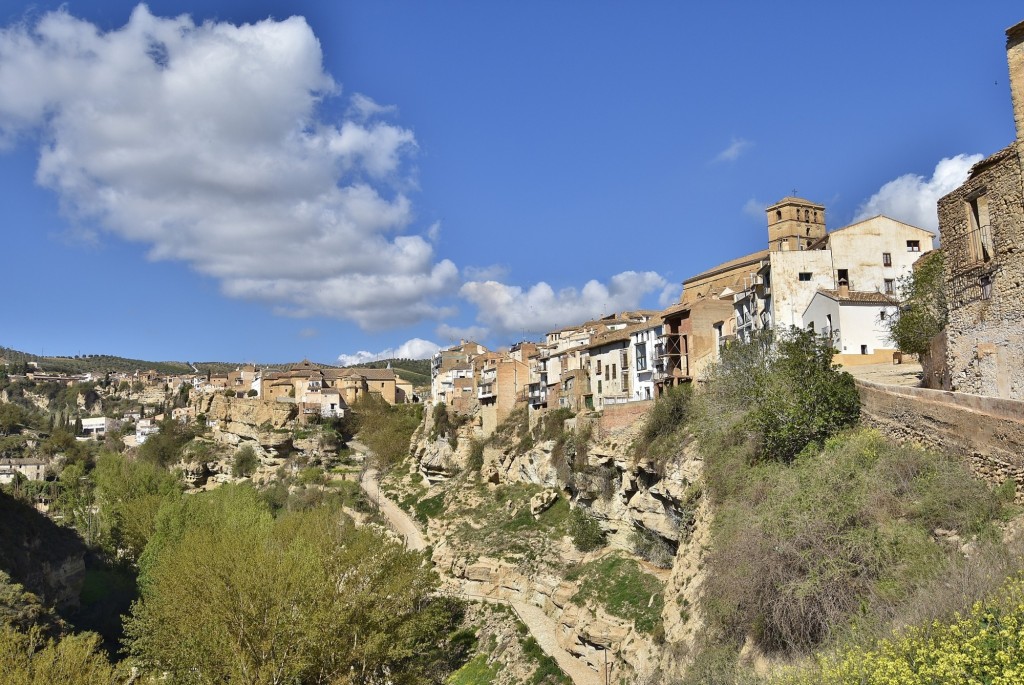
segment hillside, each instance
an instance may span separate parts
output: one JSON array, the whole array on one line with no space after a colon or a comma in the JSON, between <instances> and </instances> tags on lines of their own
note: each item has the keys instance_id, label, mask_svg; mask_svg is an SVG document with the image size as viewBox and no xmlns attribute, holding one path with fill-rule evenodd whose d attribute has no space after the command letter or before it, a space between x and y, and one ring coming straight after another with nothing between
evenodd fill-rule
<instances>
[{"instance_id":1,"label":"hillside","mask_svg":"<svg viewBox=\"0 0 1024 685\"><path fill-rule=\"evenodd\" d=\"M416 387L426 386L430 385L430 360L398 359L387 359L356 365L361 368L385 368L389 365L403 378L409 381Z\"/></svg>"}]
</instances>

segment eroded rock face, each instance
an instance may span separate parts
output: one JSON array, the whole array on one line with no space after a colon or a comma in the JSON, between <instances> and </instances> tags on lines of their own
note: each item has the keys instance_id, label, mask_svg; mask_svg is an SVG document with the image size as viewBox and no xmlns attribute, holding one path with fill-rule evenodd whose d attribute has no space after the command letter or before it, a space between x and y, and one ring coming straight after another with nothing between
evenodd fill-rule
<instances>
[{"instance_id":1,"label":"eroded rock face","mask_svg":"<svg viewBox=\"0 0 1024 685\"><path fill-rule=\"evenodd\" d=\"M209 395L198 395L193 402L194 412L205 414L209 425L215 426L213 434L215 440L228 445L238 445L244 440L251 440L266 448L279 449L290 446L292 438L290 429L297 414L297 406L285 403L275 403L246 398L230 398L220 393Z\"/></svg>"},{"instance_id":2,"label":"eroded rock face","mask_svg":"<svg viewBox=\"0 0 1024 685\"><path fill-rule=\"evenodd\" d=\"M704 554L709 541L711 513L702 495L703 462L694 443L683 446L680 453L662 463L634 459L632 447L643 421L604 433L588 444L585 458L567 453L553 441L540 442L520 455L511 447L485 446L481 480L494 484L524 482L546 487L529 503L534 516L555 501L559 491L569 498L572 506L584 507L602 525L611 547L633 552L635 531L657 542L664 553L659 563L672 565L670 569L658 569L644 562L648 571L661 577L665 585L663 620L665 643L655 642L653 636L636 632L631 622L607 614L599 605L574 603L579 585L562 579L560 575L486 556L486 550L453 550L446 543L443 526L431 522L430 536L434 544L434 561L458 588L468 594L522 601L539 606L559 624L560 645L601 673L605 654L615 654L612 677L632 682L653 676L668 682L681 676L687 664L684 657L704 623L699 611L699 593L703 582ZM445 461L458 459L445 440L436 446L425 445L422 435L412 449L421 471L435 483ZM560 559L581 562L607 552L607 548L586 556L578 553L566 537Z\"/></svg>"},{"instance_id":3,"label":"eroded rock face","mask_svg":"<svg viewBox=\"0 0 1024 685\"><path fill-rule=\"evenodd\" d=\"M479 439L479 426L471 422L460 427L457 433L457 443L454 449L445 437L439 437L433 440L429 440L429 430L425 430L413 437L412 457L423 476L431 483L443 482L456 475L466 468L474 440Z\"/></svg>"},{"instance_id":4,"label":"eroded rock face","mask_svg":"<svg viewBox=\"0 0 1024 685\"><path fill-rule=\"evenodd\" d=\"M542 513L553 505L558 500L558 492L553 489L547 489L536 494L531 498L530 505L531 514L537 519Z\"/></svg>"}]
</instances>

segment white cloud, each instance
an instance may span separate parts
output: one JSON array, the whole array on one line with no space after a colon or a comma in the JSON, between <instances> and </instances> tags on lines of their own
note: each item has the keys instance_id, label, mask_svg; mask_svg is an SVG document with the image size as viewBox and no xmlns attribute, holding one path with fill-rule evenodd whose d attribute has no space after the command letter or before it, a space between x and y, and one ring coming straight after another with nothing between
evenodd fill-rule
<instances>
[{"instance_id":1,"label":"white cloud","mask_svg":"<svg viewBox=\"0 0 1024 685\"><path fill-rule=\"evenodd\" d=\"M607 285L591 279L581 290L566 288L556 292L546 282L540 282L526 290L518 286L511 286L495 281L473 281L465 283L460 290L460 295L478 307L478 320L496 333L512 334L518 336L524 333L542 333L560 327L619 311L638 308L643 297L650 293L663 290L669 283L656 272L641 272L627 271L613 276Z\"/></svg>"},{"instance_id":2,"label":"white cloud","mask_svg":"<svg viewBox=\"0 0 1024 685\"><path fill-rule=\"evenodd\" d=\"M376 353L365 351L359 351L353 354L340 354L337 359L342 366L353 366L383 359L403 358L412 359L428 359L441 348L438 345L430 341L418 338L413 338L394 348L388 348Z\"/></svg>"},{"instance_id":3,"label":"white cloud","mask_svg":"<svg viewBox=\"0 0 1024 685\"><path fill-rule=\"evenodd\" d=\"M313 338L319 336L319 331L315 328L311 327L307 327L302 329L298 332L298 336L302 338Z\"/></svg>"},{"instance_id":4,"label":"white cloud","mask_svg":"<svg viewBox=\"0 0 1024 685\"><path fill-rule=\"evenodd\" d=\"M938 162L930 179L916 174L906 174L886 183L858 208L853 221L858 221L882 214L904 222L934 231L938 229L937 200L952 191L966 180L970 168L983 158L980 154L969 155L961 154L951 158L944 158Z\"/></svg>"},{"instance_id":5,"label":"white cloud","mask_svg":"<svg viewBox=\"0 0 1024 685\"><path fill-rule=\"evenodd\" d=\"M740 157L743 153L754 144L750 141L740 138L733 138L730 145L717 154L714 159L715 162L729 162L734 161Z\"/></svg>"},{"instance_id":6,"label":"white cloud","mask_svg":"<svg viewBox=\"0 0 1024 685\"><path fill-rule=\"evenodd\" d=\"M494 265L480 267L468 266L463 268L462 273L465 280L470 281L476 281L503 280L508 274L508 268L502 265Z\"/></svg>"},{"instance_id":7,"label":"white cloud","mask_svg":"<svg viewBox=\"0 0 1024 685\"><path fill-rule=\"evenodd\" d=\"M436 335L441 339L454 343L459 340L466 340L479 341L485 339L489 334L489 329L485 327L475 326L458 327L447 324L440 324L436 329Z\"/></svg>"},{"instance_id":8,"label":"white cloud","mask_svg":"<svg viewBox=\"0 0 1024 685\"><path fill-rule=\"evenodd\" d=\"M658 302L660 308L665 308L680 301L682 293L682 286L678 283L668 283L664 287L659 295Z\"/></svg>"},{"instance_id":9,"label":"white cloud","mask_svg":"<svg viewBox=\"0 0 1024 685\"><path fill-rule=\"evenodd\" d=\"M744 204L742 209L743 213L753 218L764 221L766 217L765 212L768 204L754 198L749 198Z\"/></svg>"},{"instance_id":10,"label":"white cloud","mask_svg":"<svg viewBox=\"0 0 1024 685\"><path fill-rule=\"evenodd\" d=\"M151 259L181 261L218 280L228 296L263 301L292 316L319 315L351 319L367 329L409 324L424 318L440 318L449 312L433 303L459 286L458 268L434 255L435 229L413 232L413 210L403 190L416 185L407 160L417 149L414 133L376 117L396 111L359 94L352 96L347 119L332 122L320 114L323 104L341 90L323 69L320 43L302 17L240 25L209 21L198 26L186 14L172 19L156 17L139 4L124 27L106 32L61 10L43 15L37 22L0 29L0 143L12 143L22 136L37 136L41 142L36 182L57 192L66 213L89 227L94 222L106 233L149 246Z\"/></svg>"}]
</instances>

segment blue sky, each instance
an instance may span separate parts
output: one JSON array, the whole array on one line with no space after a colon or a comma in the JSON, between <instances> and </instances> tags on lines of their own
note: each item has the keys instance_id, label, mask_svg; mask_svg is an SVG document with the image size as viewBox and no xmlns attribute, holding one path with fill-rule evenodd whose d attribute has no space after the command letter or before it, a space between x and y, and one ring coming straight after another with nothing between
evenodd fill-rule
<instances>
[{"instance_id":1,"label":"blue sky","mask_svg":"<svg viewBox=\"0 0 1024 685\"><path fill-rule=\"evenodd\" d=\"M934 229L934 200L960 182L972 161L1006 146L1013 136L1003 31L1024 17L1019 3L924 2L653 3L296 2L235 0L216 2L41 2L0 5L0 232L7 297L0 322L0 345L46 354L103 353L153 359L356 362L359 353L412 356L469 336L494 347L616 309L662 306L678 298L681 280L721 261L765 246L763 207L792 192L826 205L830 229L879 212Z\"/></svg>"}]
</instances>

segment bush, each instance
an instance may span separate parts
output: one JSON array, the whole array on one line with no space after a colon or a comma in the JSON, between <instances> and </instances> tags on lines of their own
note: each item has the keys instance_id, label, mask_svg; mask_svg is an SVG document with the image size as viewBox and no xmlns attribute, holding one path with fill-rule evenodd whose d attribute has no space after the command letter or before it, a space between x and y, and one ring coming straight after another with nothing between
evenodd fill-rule
<instances>
[{"instance_id":1,"label":"bush","mask_svg":"<svg viewBox=\"0 0 1024 685\"><path fill-rule=\"evenodd\" d=\"M645 420L639 436L633 446L634 456L639 459L650 458L662 464L679 451L687 430L686 426L692 395L691 385L674 386L657 399Z\"/></svg>"},{"instance_id":2,"label":"bush","mask_svg":"<svg viewBox=\"0 0 1024 685\"><path fill-rule=\"evenodd\" d=\"M253 448L251 445L244 445L236 451L233 461L232 468L232 475L236 477L249 477L255 472L259 464L259 461Z\"/></svg>"},{"instance_id":3,"label":"bush","mask_svg":"<svg viewBox=\"0 0 1024 685\"><path fill-rule=\"evenodd\" d=\"M656 533L643 528L635 528L630 535L630 540L634 553L660 568L671 568L675 558L676 552L674 545Z\"/></svg>"},{"instance_id":4,"label":"bush","mask_svg":"<svg viewBox=\"0 0 1024 685\"><path fill-rule=\"evenodd\" d=\"M568 532L576 548L584 553L603 547L605 543L605 534L597 521L582 508L578 506L570 512L568 520Z\"/></svg>"},{"instance_id":5,"label":"bush","mask_svg":"<svg viewBox=\"0 0 1024 685\"><path fill-rule=\"evenodd\" d=\"M831 341L810 331L791 328L789 332L775 338L769 332L748 343L732 345L723 351L720 363L711 371L709 399L711 410L705 418L737 411L745 414L744 429L754 438L757 458L789 463L811 443L820 444L843 428L854 425L859 418L860 404L853 378L832 362L834 351Z\"/></svg>"},{"instance_id":6,"label":"bush","mask_svg":"<svg viewBox=\"0 0 1024 685\"><path fill-rule=\"evenodd\" d=\"M947 551L932 537L935 527L945 527L962 536L990 535L991 523L1005 507L1000 495L973 478L962 461L937 453L892 443L867 429L837 435L818 453L807 452L789 466L768 462L749 467L732 463L733 492L717 511L705 600L705 612L729 640L740 641L749 633L763 650L782 652L806 652L847 628L853 615L871 615L877 620L889 620L943 565L946 555L960 555L959 549Z\"/></svg>"},{"instance_id":7,"label":"bush","mask_svg":"<svg viewBox=\"0 0 1024 685\"><path fill-rule=\"evenodd\" d=\"M472 472L480 472L482 468L484 459L484 443L478 440L473 440L471 446L466 468Z\"/></svg>"},{"instance_id":8,"label":"bush","mask_svg":"<svg viewBox=\"0 0 1024 685\"><path fill-rule=\"evenodd\" d=\"M775 682L788 685L801 685L825 682L840 685L857 685L864 683L896 682L907 685L923 685L935 683L1024 683L1024 579L1019 576L1009 582L996 596L985 602L977 602L968 614L945 624L938 623L917 627L867 648L855 646L821 658L810 668L782 675Z\"/></svg>"}]
</instances>

